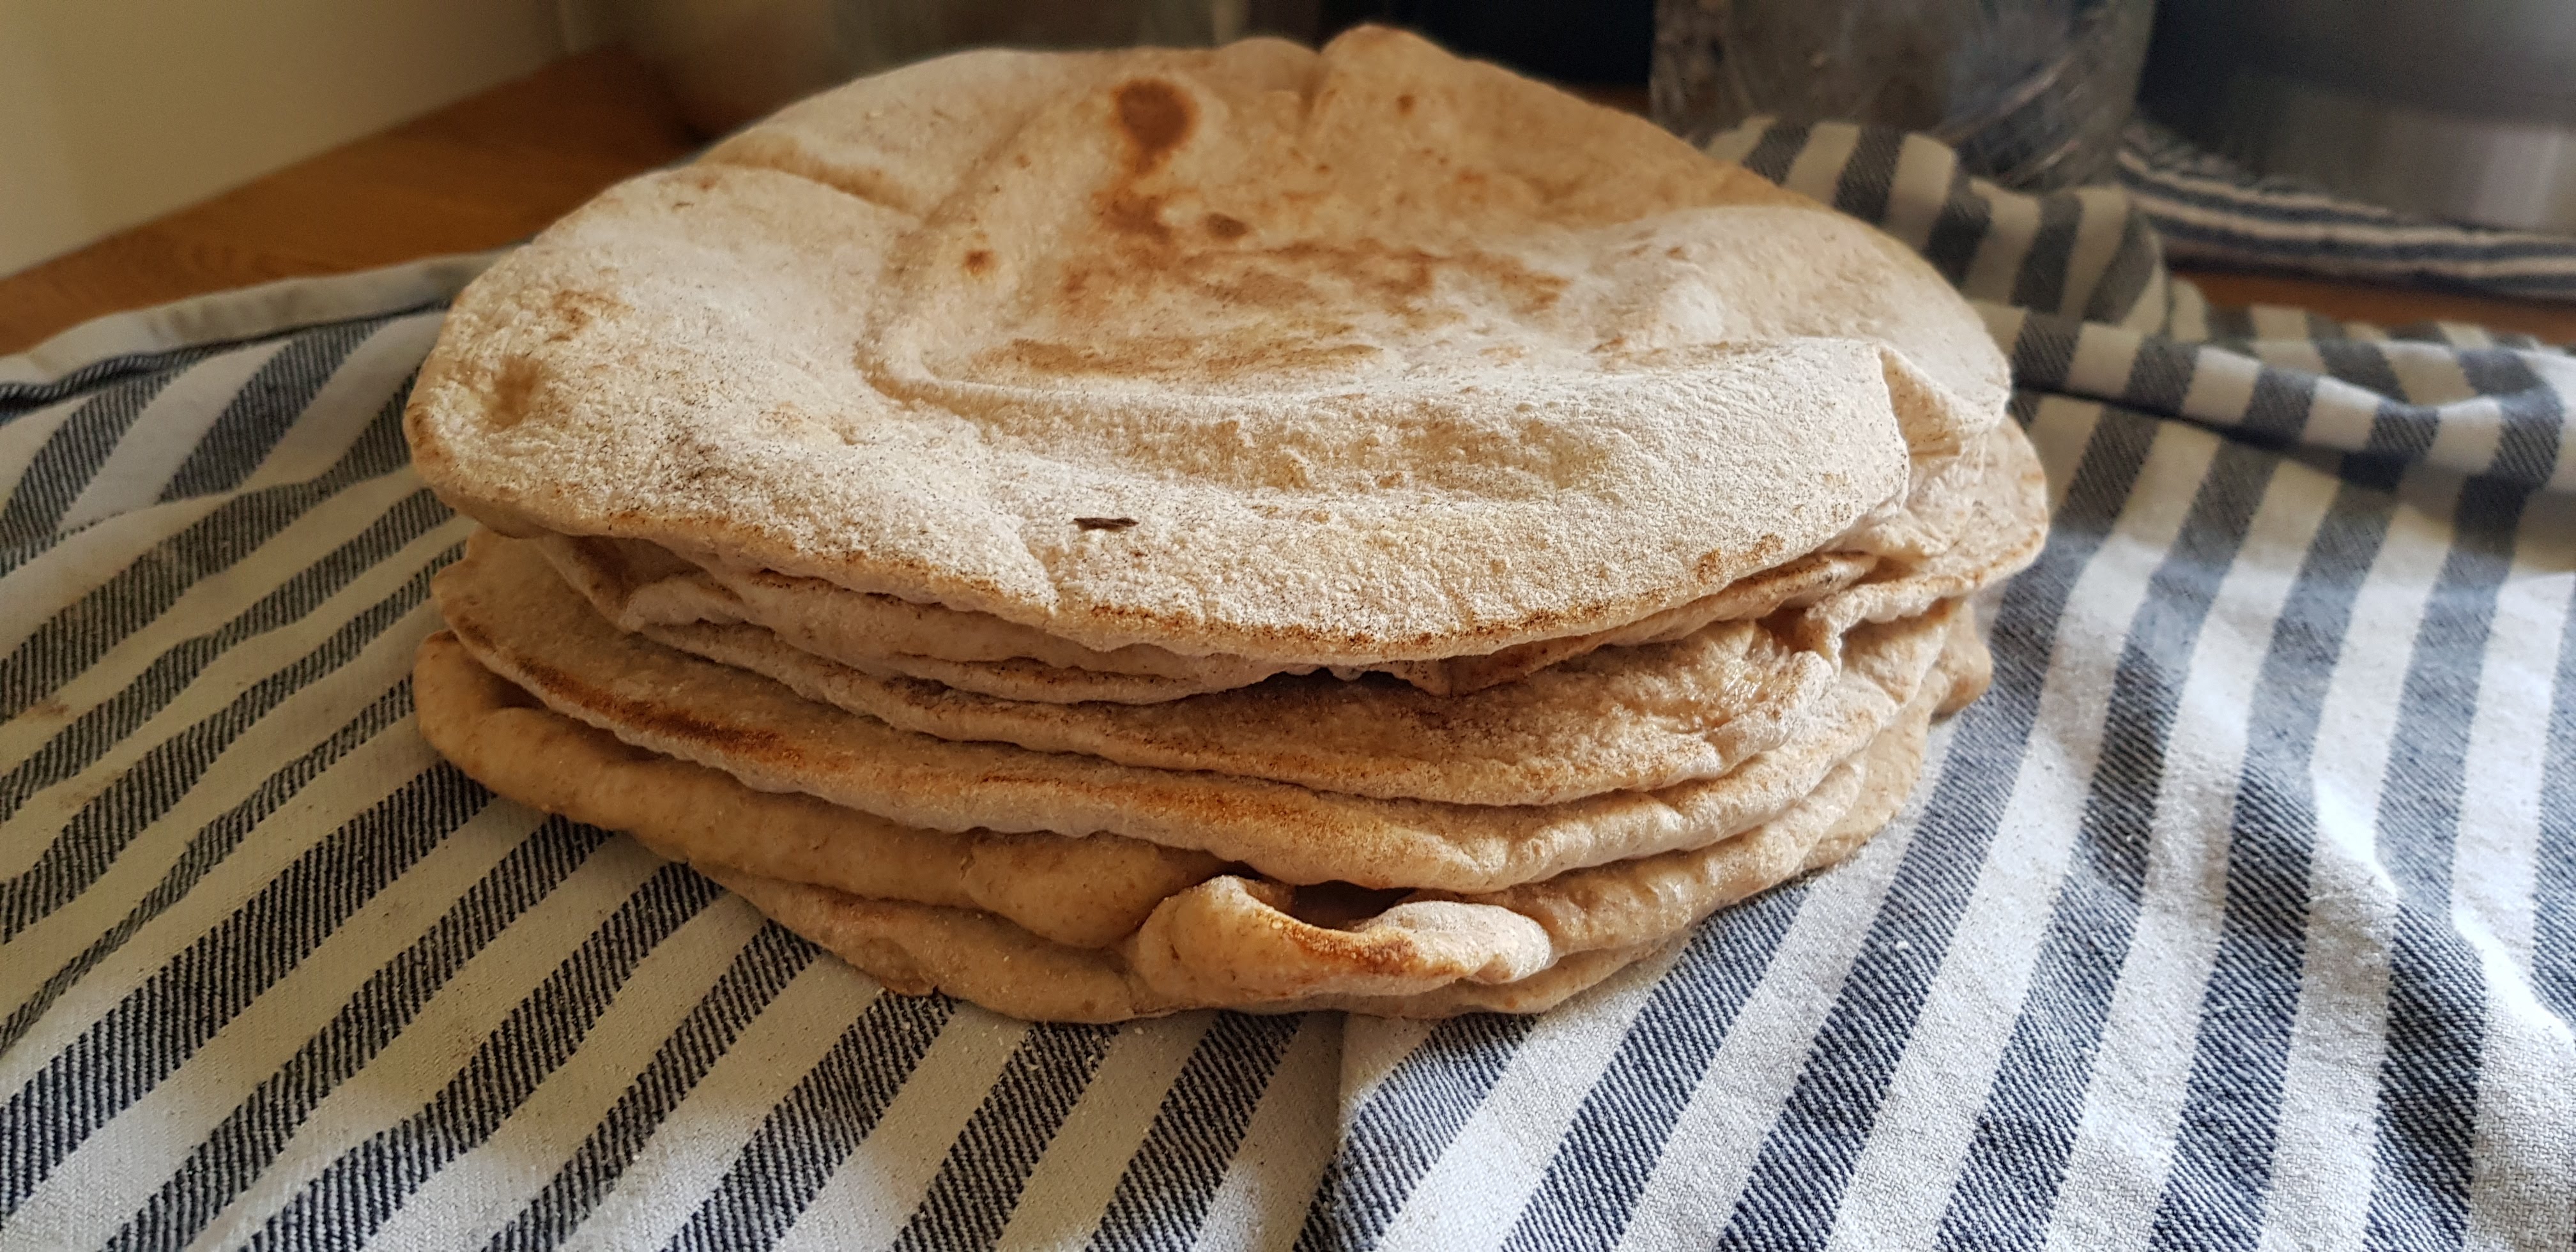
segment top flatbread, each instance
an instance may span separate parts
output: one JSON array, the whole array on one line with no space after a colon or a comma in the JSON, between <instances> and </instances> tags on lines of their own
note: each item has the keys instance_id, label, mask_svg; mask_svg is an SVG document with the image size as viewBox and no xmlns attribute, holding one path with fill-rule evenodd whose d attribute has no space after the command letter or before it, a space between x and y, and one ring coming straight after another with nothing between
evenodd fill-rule
<instances>
[{"instance_id":1,"label":"top flatbread","mask_svg":"<svg viewBox=\"0 0 2576 1252\"><path fill-rule=\"evenodd\" d=\"M558 572L607 618L629 632L708 624L756 623L805 652L877 677L918 679L1002 699L1046 703L1154 703L1247 686L1275 674L1312 672L1219 655L1186 657L1144 644L1100 653L994 617L838 588L821 580L693 564L649 543L549 535L536 541ZM1747 578L1717 593L1609 630L1527 643L1489 654L1335 670L1345 678L1373 668L1435 695L1464 695L1516 680L1599 649L1679 640L1716 622L1745 621L1825 602L1809 642L1829 651L1831 638L1860 620L1889 621L1984 586L2029 562L2046 536L2045 475L2019 426L2005 422L1920 476L1905 511L1879 524L1878 544L1900 557L1890 560L1846 552L1812 553Z\"/></svg>"},{"instance_id":2,"label":"top flatbread","mask_svg":"<svg viewBox=\"0 0 2576 1252\"><path fill-rule=\"evenodd\" d=\"M1386 30L1360 29L1317 53L1269 40L1195 52L958 55L849 85L752 128L697 163L616 188L499 264L456 303L406 416L419 468L443 497L505 531L642 538L687 554L995 616L1100 651L1138 644L1286 664L1359 665L1473 654L1616 627L1688 602L1819 547L1901 504L1916 464L1957 451L2001 416L2007 371L1975 316L1929 267L1884 235L1695 152L1652 126Z\"/></svg>"}]
</instances>

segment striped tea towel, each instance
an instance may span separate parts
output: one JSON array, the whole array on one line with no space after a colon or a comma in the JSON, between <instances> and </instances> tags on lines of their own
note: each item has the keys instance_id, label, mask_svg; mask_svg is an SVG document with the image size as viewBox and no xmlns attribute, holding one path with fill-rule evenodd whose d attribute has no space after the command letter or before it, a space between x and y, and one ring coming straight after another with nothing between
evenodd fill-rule
<instances>
[{"instance_id":1,"label":"striped tea towel","mask_svg":"<svg viewBox=\"0 0 2576 1252\"><path fill-rule=\"evenodd\" d=\"M2259 176L2143 118L2128 126L2118 158L2118 178L2177 260L2300 272L2530 299L2576 301L2576 234L2494 229L2412 217L2337 195L2302 179Z\"/></svg>"},{"instance_id":2,"label":"striped tea towel","mask_svg":"<svg viewBox=\"0 0 2576 1252\"><path fill-rule=\"evenodd\" d=\"M1963 179L1938 144L1885 131L1769 127L1720 139L1759 171L1886 226L1975 297L2020 374L2014 408L2048 461L2058 516L2047 553L1992 604L1996 688L1942 731L1912 807L1851 864L1717 915L1682 949L1542 1018L1470 1017L1436 1024L1202 1013L1123 1027L1024 1026L946 1000L893 997L633 842L495 801L431 755L411 726L405 667L436 619L424 586L466 532L406 468L397 415L439 319L416 270L218 297L1 367L0 624L0 1248L1045 1248L2568 1247L2576 1232L2576 599L2576 358L2468 328L2342 326L2287 310L2215 311L2163 271L2156 238L2116 188L2022 198Z\"/></svg>"}]
</instances>

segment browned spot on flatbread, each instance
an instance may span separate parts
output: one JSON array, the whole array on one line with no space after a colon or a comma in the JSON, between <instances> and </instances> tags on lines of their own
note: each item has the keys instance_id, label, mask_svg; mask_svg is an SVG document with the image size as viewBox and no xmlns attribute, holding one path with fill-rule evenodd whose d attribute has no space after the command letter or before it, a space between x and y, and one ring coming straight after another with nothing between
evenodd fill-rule
<instances>
[{"instance_id":1,"label":"browned spot on flatbread","mask_svg":"<svg viewBox=\"0 0 2576 1252\"><path fill-rule=\"evenodd\" d=\"M962 259L963 268L968 272L979 276L987 273L992 269L994 262L994 255L990 250L976 249L965 253Z\"/></svg>"},{"instance_id":2,"label":"browned spot on flatbread","mask_svg":"<svg viewBox=\"0 0 2576 1252\"><path fill-rule=\"evenodd\" d=\"M1555 304L1568 283L1514 259L1471 247L1442 250L1378 240L1298 240L1248 248L1253 226L1239 216L1202 208L1191 231L1176 215L1196 194L1166 181L1172 153L1190 138L1198 121L1192 99L1176 83L1140 77L1112 89L1112 123L1129 148L1126 166L1095 193L1092 203L1104 248L1070 259L1054 279L1060 315L1070 323L1113 322L1129 302L1160 289L1183 288L1252 316L1240 328L1199 336L1151 335L1080 344L1021 338L983 353L986 364L1056 375L1201 375L1248 370L1306 371L1343 367L1381 351L1375 344L1354 341L1355 312L1372 308L1420 330L1455 322L1467 315L1439 297L1443 281L1454 281L1526 316Z\"/></svg>"},{"instance_id":3,"label":"browned spot on flatbread","mask_svg":"<svg viewBox=\"0 0 2576 1252\"><path fill-rule=\"evenodd\" d=\"M509 357L491 377L485 423L493 429L508 429L527 419L546 372L531 356L520 354ZM625 312L630 306L608 294L563 287L548 293L539 322L550 325L542 341L549 345L567 342L601 319Z\"/></svg>"},{"instance_id":4,"label":"browned spot on flatbread","mask_svg":"<svg viewBox=\"0 0 2576 1252\"><path fill-rule=\"evenodd\" d=\"M1397 112L1401 115L1410 116L1414 109L1416 102L1415 97L1409 93L1399 94L1395 102Z\"/></svg>"},{"instance_id":5,"label":"browned spot on flatbread","mask_svg":"<svg viewBox=\"0 0 2576 1252\"><path fill-rule=\"evenodd\" d=\"M728 753L782 764L802 758L802 749L783 733L709 720L664 702L630 699L539 662L523 654L510 653L506 656L522 685L539 694L551 694L575 706L591 710L615 724L634 727ZM451 620L448 628L470 643L481 643L486 650L499 652L486 635L465 624Z\"/></svg>"},{"instance_id":6,"label":"browned spot on flatbread","mask_svg":"<svg viewBox=\"0 0 2576 1252\"><path fill-rule=\"evenodd\" d=\"M1131 517L1074 517L1073 522L1080 530L1093 531L1107 530L1112 531L1128 529L1138 524L1138 520Z\"/></svg>"},{"instance_id":7,"label":"browned spot on flatbread","mask_svg":"<svg viewBox=\"0 0 2576 1252\"><path fill-rule=\"evenodd\" d=\"M1694 573L1703 578L1716 578L1731 568L1761 570L1778 563L1786 554L1786 543L1780 535L1763 535L1740 551L1713 551L1705 553L1694 564Z\"/></svg>"},{"instance_id":8,"label":"browned spot on flatbread","mask_svg":"<svg viewBox=\"0 0 2576 1252\"><path fill-rule=\"evenodd\" d=\"M1139 194L1129 189L1120 189L1111 193L1102 204L1101 215L1105 223L1113 230L1126 235L1143 237L1159 244L1170 243L1171 231L1160 219L1163 197Z\"/></svg>"},{"instance_id":9,"label":"browned spot on flatbread","mask_svg":"<svg viewBox=\"0 0 2576 1252\"><path fill-rule=\"evenodd\" d=\"M1279 273L1261 270L1249 270L1240 274L1207 279L1199 284L1201 290L1232 304L1273 309L1288 309L1303 303L1315 303L1317 294L1311 284ZM1347 321L1336 320L1330 333L1347 333L1353 326ZM1320 326L1300 329L1324 329Z\"/></svg>"},{"instance_id":10,"label":"browned spot on flatbread","mask_svg":"<svg viewBox=\"0 0 2576 1252\"><path fill-rule=\"evenodd\" d=\"M1195 114L1187 96L1169 82L1155 79L1138 79L1120 85L1113 93L1117 123L1131 144L1130 172L1141 175L1162 164L1176 147L1186 140L1195 123Z\"/></svg>"},{"instance_id":11,"label":"browned spot on flatbread","mask_svg":"<svg viewBox=\"0 0 2576 1252\"><path fill-rule=\"evenodd\" d=\"M1492 292L1520 314L1533 314L1555 304L1567 286L1566 279L1534 269L1514 258L1467 247L1448 252L1365 239L1347 243L1303 240L1260 248L1194 249L1176 246L1174 231L1159 218L1164 199L1120 187L1103 198L1102 217L1128 246L1070 264L1058 284L1069 314L1078 320L1100 317L1136 293L1175 283L1230 304L1279 314L1299 324L1275 324L1266 329L1274 343L1291 343L1312 333L1326 320L1348 329L1347 314L1355 304L1372 305L1413 325L1426 327L1456 320L1460 314L1433 301L1438 274L1448 271ZM1227 229L1210 221L1210 235L1223 235Z\"/></svg>"},{"instance_id":12,"label":"browned spot on flatbread","mask_svg":"<svg viewBox=\"0 0 2576 1252\"><path fill-rule=\"evenodd\" d=\"M568 288L554 290L547 305L558 326L548 337L549 342L559 342L588 328L597 318L623 311L627 306L621 301L607 294Z\"/></svg>"},{"instance_id":13,"label":"browned spot on flatbread","mask_svg":"<svg viewBox=\"0 0 2576 1252\"><path fill-rule=\"evenodd\" d=\"M494 429L505 430L515 426L528 417L535 393L541 382L541 370L526 356L513 356L507 360L497 372L491 384L490 401L485 410L486 425Z\"/></svg>"},{"instance_id":14,"label":"browned spot on flatbread","mask_svg":"<svg viewBox=\"0 0 2576 1252\"><path fill-rule=\"evenodd\" d=\"M1376 346L1357 343L1323 344L1287 342L1258 329L1205 336L1134 336L1085 346L1020 338L977 357L982 364L1015 366L1041 374L1133 377L1191 372L1230 373L1256 369L1293 370L1313 369L1344 363L1377 353Z\"/></svg>"},{"instance_id":15,"label":"browned spot on flatbread","mask_svg":"<svg viewBox=\"0 0 2576 1252\"><path fill-rule=\"evenodd\" d=\"M1472 248L1442 251L1375 240L1340 241L1300 240L1263 248L1237 247L1253 230L1242 218L1212 210L1199 215L1199 230L1184 240L1163 214L1186 194L1154 179L1198 122L1191 98L1173 82L1141 77L1112 89L1113 121L1129 148L1125 171L1097 192L1093 204L1110 246L1066 264L1056 282L1064 316L1075 322L1105 319L1139 294L1177 285L1238 309L1267 315L1238 333L1208 339L1156 336L1081 347L1023 339L985 354L990 362L1046 372L1133 376L1243 368L1305 369L1340 364L1378 352L1375 346L1347 341L1353 308L1373 306L1412 326L1427 329L1465 316L1435 299L1439 273L1446 271L1491 292L1521 314L1533 313L1556 303L1567 282L1504 256Z\"/></svg>"}]
</instances>

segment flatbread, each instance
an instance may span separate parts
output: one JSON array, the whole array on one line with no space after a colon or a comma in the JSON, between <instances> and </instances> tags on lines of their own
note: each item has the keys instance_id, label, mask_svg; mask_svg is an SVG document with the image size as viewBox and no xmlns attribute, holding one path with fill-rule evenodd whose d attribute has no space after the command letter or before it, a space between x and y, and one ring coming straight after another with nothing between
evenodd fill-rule
<instances>
[{"instance_id":1,"label":"flatbread","mask_svg":"<svg viewBox=\"0 0 2576 1252\"><path fill-rule=\"evenodd\" d=\"M720 872L714 876L772 917L903 992L945 991L1006 1013L1041 1020L1112 1021L1202 1007L1276 1011L1332 1006L1388 1015L1437 1016L1463 1011L1538 1011L1668 943L1715 909L1851 855L1899 810L1920 774L1923 708L1866 759L1839 771L1847 785L1752 832L1705 849L1604 866L1482 898L1412 897L1355 923L1320 924L1295 917L1291 892L1229 875L1212 879L1167 900L1135 935L1108 949L1076 950L1046 943L997 919L958 910L860 898L828 890Z\"/></svg>"},{"instance_id":2,"label":"flatbread","mask_svg":"<svg viewBox=\"0 0 2576 1252\"><path fill-rule=\"evenodd\" d=\"M1380 29L1359 29L1317 53L1266 40L1209 51L959 55L856 83L754 127L695 165L617 187L499 263L457 301L405 420L419 470L443 498L506 532L608 536L997 618L1102 652L1136 644L1296 666L1435 660L1612 629L1722 591L1898 508L1923 462L1953 453L2001 419L2008 372L1975 314L1929 266L1887 236L1696 152L1647 123Z\"/></svg>"},{"instance_id":3,"label":"flatbread","mask_svg":"<svg viewBox=\"0 0 2576 1252\"><path fill-rule=\"evenodd\" d=\"M1938 662L1959 614L1947 603L1916 619L1862 627L1844 644L1842 678L1791 740L1754 756L1726 775L1646 792L1620 791L1544 806L1492 806L1376 798L1206 772L1129 767L1082 755L937 739L805 699L775 682L617 631L550 578L529 598L491 599L453 568L432 584L452 632L478 662L558 711L654 752L722 770L757 790L802 792L903 825L927 829L1111 833L1244 863L1280 882L1485 891L1552 876L1572 868L1705 845L1783 813L1898 715Z\"/></svg>"},{"instance_id":4,"label":"flatbread","mask_svg":"<svg viewBox=\"0 0 2576 1252\"><path fill-rule=\"evenodd\" d=\"M813 884L847 893L987 912L1055 944L1101 947L1134 932L1160 901L1227 868L1216 857L1103 834L1075 840L1049 834L922 831L797 793L754 792L719 771L631 747L600 730L549 711L519 688L482 668L448 632L425 640L414 668L414 695L423 736L448 760L495 791L551 813L634 834L663 857L701 866Z\"/></svg>"},{"instance_id":5,"label":"flatbread","mask_svg":"<svg viewBox=\"0 0 2576 1252\"><path fill-rule=\"evenodd\" d=\"M1244 687L1280 674L1303 675L1324 667L1281 665L1232 656L1185 656L1142 643L1104 653L993 617L761 570L703 567L642 541L548 535L534 539L563 578L620 628L644 633L658 627L755 623L800 650L876 677L917 679L1001 699L1054 703L1152 703ZM1710 596L1610 631L1539 641L1484 655L1334 668L1339 677L1382 672L1434 695L1463 694L1507 682L1599 647L1674 639L1712 622L1756 620L1786 607L1803 607L1862 578L1876 559L1858 553L1815 553L1756 574Z\"/></svg>"},{"instance_id":6,"label":"flatbread","mask_svg":"<svg viewBox=\"0 0 2576 1252\"><path fill-rule=\"evenodd\" d=\"M1821 601L1801 615L1793 631L1803 645L1831 652L1835 642L1859 623L1895 621L1919 614L1932 604L1968 596L1999 583L2029 565L2045 546L2048 530L2048 495L2045 469L2020 427L2007 423L1963 452L1946 472L1954 485L1919 492L1917 508L1908 515L1927 519L1947 537L1920 557L1882 560L1868 578Z\"/></svg>"},{"instance_id":7,"label":"flatbread","mask_svg":"<svg viewBox=\"0 0 2576 1252\"><path fill-rule=\"evenodd\" d=\"M917 995L943 992L1011 1016L1040 1021L1108 1023L1182 1012L1186 1007L1140 984L1115 952L1049 945L989 915L858 897L797 883L720 871L707 874L772 919L899 993ZM1670 944L1580 953L1516 982L1488 983L1458 980L1412 995L1347 995L1327 992L1225 1006L1257 1014L1339 1009L1378 1016L1437 1018L1472 1012L1543 1012Z\"/></svg>"},{"instance_id":8,"label":"flatbread","mask_svg":"<svg viewBox=\"0 0 2576 1252\"><path fill-rule=\"evenodd\" d=\"M876 677L916 679L999 699L1049 703L1154 703L1242 687L1277 675L1314 673L1319 666L1282 667L1230 656L1190 657L1142 644L1103 654L994 617L838 588L821 580L696 564L640 541L545 535L536 540L560 575L621 629L651 634L659 627L757 624L802 651ZM1461 695L1500 685L1604 648L1674 641L1719 622L1748 621L1834 599L1801 637L1820 641L1860 620L1891 620L2004 578L2034 558L2046 535L2045 475L2020 428L2006 422L1943 461L1915 487L1904 513L1885 521L1874 541L1889 557L1852 552L1813 553L1751 576L1718 593L1611 630L1537 641L1482 655L1333 669L1337 677L1382 672L1432 694ZM1858 595L1836 596L1866 579L1872 586Z\"/></svg>"},{"instance_id":9,"label":"flatbread","mask_svg":"<svg viewBox=\"0 0 2576 1252\"><path fill-rule=\"evenodd\" d=\"M533 540L564 579L621 629L640 631L667 626L756 624L804 651L877 676L914 678L1006 699L1146 703L1251 685L1277 674L1314 672L1315 666L1290 667L1232 656L1187 657L1142 643L1102 653L992 616L841 588L826 582L767 571L704 567L643 541L546 534Z\"/></svg>"},{"instance_id":10,"label":"flatbread","mask_svg":"<svg viewBox=\"0 0 2576 1252\"><path fill-rule=\"evenodd\" d=\"M1150 705L1028 703L995 699L915 680L880 678L804 653L755 625L647 627L644 636L679 650L772 679L806 697L907 730L947 740L994 742L1160 769L1209 771L1368 796L1496 805L1550 804L1617 789L1649 789L1723 774L1787 740L1837 685L1837 667L1818 654L1794 650L1758 622L1718 624L1674 643L1604 651L1517 682L1462 696L1440 697L1388 680L1350 682L1323 675L1275 678L1260 685ZM483 533L446 579L443 597L474 597L477 612L502 619L587 610L564 591L536 545Z\"/></svg>"},{"instance_id":11,"label":"flatbread","mask_svg":"<svg viewBox=\"0 0 2576 1252\"><path fill-rule=\"evenodd\" d=\"M1588 954L1635 955L1654 948L1716 908L1847 855L1899 808L1920 769L1925 720L1950 691L1947 670L1926 684L1892 727L1781 817L1711 846L1574 871L1551 880L1480 895L1420 893L1360 906L1350 918L1317 911L1294 886L1199 870L1195 882L1171 881L1126 931L1064 933L1065 911L1094 908L1081 897L1144 884L1134 867L1153 864L1151 852L1114 838L1021 837L1012 847L1052 841L1061 855L1008 866L1010 893L999 910L964 903L975 877L925 854L948 842L951 862L972 862L991 838L904 830L854 814L838 824L810 797L754 792L718 772L641 754L601 732L533 706L441 634L424 645L415 679L425 731L471 774L511 796L580 820L632 831L657 853L689 862L900 990L942 988L1023 1017L1105 1021L1196 1007L1279 1007L1332 1002L1418 1006L1460 984L1522 984ZM799 867L823 872L823 883L773 876ZM876 890L851 892L850 866Z\"/></svg>"}]
</instances>

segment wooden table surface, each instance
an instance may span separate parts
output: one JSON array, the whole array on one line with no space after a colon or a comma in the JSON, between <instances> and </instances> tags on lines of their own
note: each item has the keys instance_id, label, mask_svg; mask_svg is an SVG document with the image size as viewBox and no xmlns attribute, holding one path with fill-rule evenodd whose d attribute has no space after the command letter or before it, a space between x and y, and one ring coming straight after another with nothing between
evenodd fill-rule
<instances>
[{"instance_id":1,"label":"wooden table surface","mask_svg":"<svg viewBox=\"0 0 2576 1252\"><path fill-rule=\"evenodd\" d=\"M20 350L97 315L280 278L355 271L441 254L481 251L523 239L622 178L687 156L698 144L657 79L630 55L615 49L571 58L406 124L335 149L175 213L0 280L0 354Z\"/></svg>"},{"instance_id":2,"label":"wooden table surface","mask_svg":"<svg viewBox=\"0 0 2576 1252\"><path fill-rule=\"evenodd\" d=\"M0 354L22 350L65 328L97 315L279 278L353 271L434 255L490 249L524 238L621 178L679 159L698 145L652 72L623 50L612 48L569 59L404 125L343 146L176 213L0 280ZM2307 307L2341 319L2392 325L2441 318L2530 333L2554 343L2576 342L2576 307L2277 276L2187 270L2216 304L2272 303Z\"/></svg>"}]
</instances>

